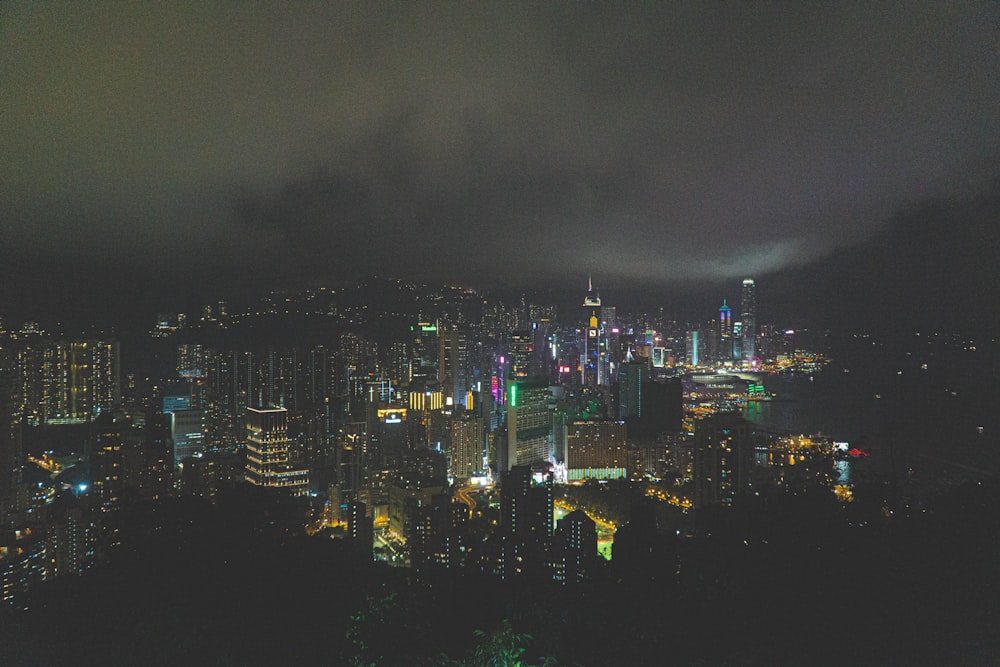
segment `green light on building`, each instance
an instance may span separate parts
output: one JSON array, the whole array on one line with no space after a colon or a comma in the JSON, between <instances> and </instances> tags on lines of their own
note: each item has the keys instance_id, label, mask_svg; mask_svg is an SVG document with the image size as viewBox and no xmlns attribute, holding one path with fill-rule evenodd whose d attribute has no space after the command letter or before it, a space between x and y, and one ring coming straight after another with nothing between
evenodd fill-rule
<instances>
[{"instance_id":1,"label":"green light on building","mask_svg":"<svg viewBox=\"0 0 1000 667\"><path fill-rule=\"evenodd\" d=\"M517 388L516 384L511 386L510 393L510 403L511 407L516 407L516 394Z\"/></svg>"}]
</instances>

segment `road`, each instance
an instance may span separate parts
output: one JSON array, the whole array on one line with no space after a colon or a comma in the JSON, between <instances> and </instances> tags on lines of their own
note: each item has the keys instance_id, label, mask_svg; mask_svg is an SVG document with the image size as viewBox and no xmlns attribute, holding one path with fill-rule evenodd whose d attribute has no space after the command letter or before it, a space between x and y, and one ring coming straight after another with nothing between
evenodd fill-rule
<instances>
[{"instance_id":1,"label":"road","mask_svg":"<svg viewBox=\"0 0 1000 667\"><path fill-rule=\"evenodd\" d=\"M476 501L473 497L472 494L482 489L482 487L473 485L459 488L454 492L454 499L468 506L470 515L471 516L477 505Z\"/></svg>"}]
</instances>

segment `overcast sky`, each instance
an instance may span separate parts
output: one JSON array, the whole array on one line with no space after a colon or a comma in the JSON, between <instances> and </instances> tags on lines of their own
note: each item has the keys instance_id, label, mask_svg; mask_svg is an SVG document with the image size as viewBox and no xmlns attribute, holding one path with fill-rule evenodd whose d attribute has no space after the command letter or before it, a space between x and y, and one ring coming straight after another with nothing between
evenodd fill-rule
<instances>
[{"instance_id":1,"label":"overcast sky","mask_svg":"<svg viewBox=\"0 0 1000 667\"><path fill-rule=\"evenodd\" d=\"M1000 3L941 3L428 3L6 2L0 6L0 214L3 264L72 264L81 275L110 268L163 281L320 280L373 272L474 283L531 276L547 278L586 273L658 281L735 279L799 266L871 237L895 214L938 198L969 199L995 188L1000 151Z\"/></svg>"}]
</instances>

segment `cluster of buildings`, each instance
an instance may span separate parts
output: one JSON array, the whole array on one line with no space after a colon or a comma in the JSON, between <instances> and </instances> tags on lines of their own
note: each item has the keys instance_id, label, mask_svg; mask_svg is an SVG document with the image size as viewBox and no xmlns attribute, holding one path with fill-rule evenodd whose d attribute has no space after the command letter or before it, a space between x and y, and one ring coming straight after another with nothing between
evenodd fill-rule
<instances>
[{"instance_id":1,"label":"cluster of buildings","mask_svg":"<svg viewBox=\"0 0 1000 667\"><path fill-rule=\"evenodd\" d=\"M690 500L697 506L729 504L748 489L754 453L745 421L723 416L702 420L692 434L685 432L681 376L712 361L747 368L769 350L768 329L758 324L754 281L743 281L740 318L735 322L725 301L717 319L701 327L670 321L661 313L619 316L590 283L579 309L556 318L555 308L522 302L512 305L457 290L420 301L422 313L400 330L365 335L345 329L323 345L227 349L197 341L197 328L185 327L186 318L163 316L152 334L160 343L186 329L189 341L176 345L176 367L168 378L143 378L122 372L118 342L51 337L32 327L4 336L0 398L0 560L8 589L28 587L28 581L82 570L116 544L111 518L123 503L189 493L210 498L226 487L246 483L323 503L315 528L371 546L374 537L389 553L416 568L473 566L505 578L523 570L569 582L587 576L596 550L592 520L576 511L553 526L553 485L597 480L658 478L669 469L694 485ZM31 464L20 444L22 428L85 427L82 445L75 459L34 452ZM470 536L471 488L500 486L500 521L490 536ZM227 323L227 307L221 303L203 311L201 326ZM22 474L28 464L46 469L55 481L27 484ZM322 311L345 313L326 301ZM69 483L71 467L84 474ZM349 312L372 314L366 304Z\"/></svg>"}]
</instances>

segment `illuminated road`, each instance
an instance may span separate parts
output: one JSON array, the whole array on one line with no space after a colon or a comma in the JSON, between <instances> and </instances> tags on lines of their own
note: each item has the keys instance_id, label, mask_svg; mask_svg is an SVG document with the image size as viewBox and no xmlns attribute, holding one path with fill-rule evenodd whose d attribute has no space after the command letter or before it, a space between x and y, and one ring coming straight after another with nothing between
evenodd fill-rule
<instances>
[{"instance_id":1,"label":"illuminated road","mask_svg":"<svg viewBox=\"0 0 1000 667\"><path fill-rule=\"evenodd\" d=\"M482 487L473 485L459 488L455 491L454 498L455 500L469 506L470 517L478 504L471 494L482 489Z\"/></svg>"},{"instance_id":2,"label":"illuminated road","mask_svg":"<svg viewBox=\"0 0 1000 667\"><path fill-rule=\"evenodd\" d=\"M587 512L588 516L595 522L598 539L598 553L607 560L611 560L612 556L612 548L617 527L615 523L594 516ZM557 522L570 512L577 508L562 500L554 502L554 517Z\"/></svg>"}]
</instances>

